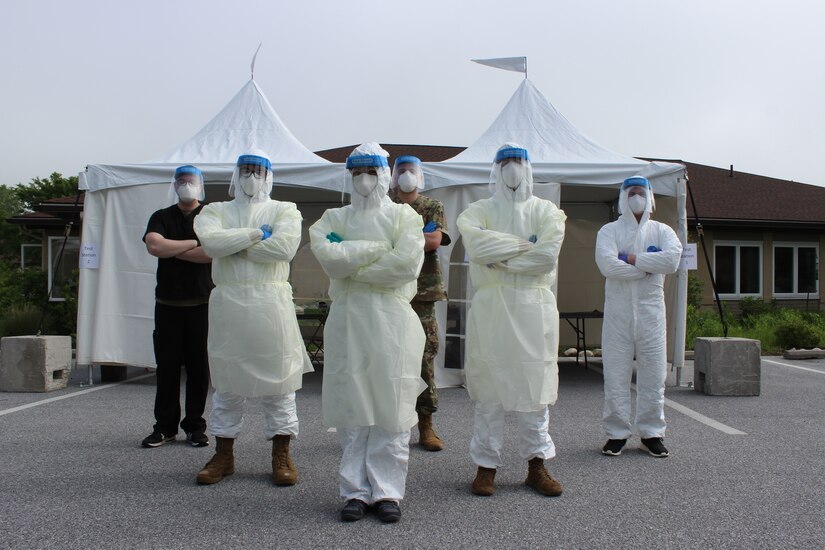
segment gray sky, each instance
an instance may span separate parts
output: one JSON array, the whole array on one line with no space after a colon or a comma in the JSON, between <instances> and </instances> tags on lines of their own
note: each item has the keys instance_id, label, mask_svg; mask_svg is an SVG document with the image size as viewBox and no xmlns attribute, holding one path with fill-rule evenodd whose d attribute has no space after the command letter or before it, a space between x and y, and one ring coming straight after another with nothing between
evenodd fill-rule
<instances>
[{"instance_id":1,"label":"gray sky","mask_svg":"<svg viewBox=\"0 0 825 550\"><path fill-rule=\"evenodd\" d=\"M825 5L821 0L693 0L689 1L635 0L558 1L422 0L407 3L390 0L311 1L144 0L139 2L4 0L0 9L0 102L2 106L0 183L12 185L57 171L72 176L91 163L130 163L159 157L188 139L212 118L248 80L251 57L262 39L254 76L285 124L311 151L369 141L468 146L489 126L520 83L522 75L473 64L468 59L528 55L529 78L573 124L594 141L626 155L678 159L825 186L825 175L818 165L825 151L825 42L821 34Z\"/></svg>"}]
</instances>

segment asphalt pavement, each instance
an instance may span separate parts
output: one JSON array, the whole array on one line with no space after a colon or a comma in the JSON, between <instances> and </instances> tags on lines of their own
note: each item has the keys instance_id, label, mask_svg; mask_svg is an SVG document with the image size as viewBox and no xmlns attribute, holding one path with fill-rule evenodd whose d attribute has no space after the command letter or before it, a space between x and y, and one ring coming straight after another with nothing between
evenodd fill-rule
<instances>
[{"instance_id":1,"label":"asphalt pavement","mask_svg":"<svg viewBox=\"0 0 825 550\"><path fill-rule=\"evenodd\" d=\"M666 396L674 407L667 407L669 458L654 458L637 450L637 438L620 457L605 457L598 451L605 440L600 428L602 381L600 372L566 361L560 367L560 399L552 409L550 430L559 454L547 467L565 488L560 498L542 497L522 485L528 465L517 456L513 432L506 434L505 463L496 476L497 492L493 497L477 497L468 492L475 470L468 453L472 424L472 404L463 388L442 389L435 426L446 443L446 450L432 454L412 444L402 520L396 524L381 524L374 515L354 523L340 523L337 470L340 453L336 435L323 425L320 412L321 372L307 375L298 399L301 434L291 447L301 481L294 487L275 487L270 478L270 443L263 439L263 421L257 403L251 400L243 433L236 443L236 473L213 486L197 486L194 475L213 454L214 447L193 448L181 440L155 449L140 448L140 442L151 430L155 378L151 371L131 368L126 382L85 386L85 371L73 372L69 388L45 394L0 393L0 548L118 549L123 548L722 548L825 548L825 526L822 477L825 452L825 360L793 361L767 356L762 363L761 396L739 397L706 396L691 389L692 366L687 365L678 388L671 373Z\"/></svg>"}]
</instances>

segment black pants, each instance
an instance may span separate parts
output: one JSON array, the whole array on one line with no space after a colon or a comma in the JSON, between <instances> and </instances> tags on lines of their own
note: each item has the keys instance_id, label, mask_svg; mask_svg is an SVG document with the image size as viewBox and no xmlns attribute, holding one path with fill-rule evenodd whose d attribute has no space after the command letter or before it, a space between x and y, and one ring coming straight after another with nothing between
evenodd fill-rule
<instances>
[{"instance_id":1,"label":"black pants","mask_svg":"<svg viewBox=\"0 0 825 550\"><path fill-rule=\"evenodd\" d=\"M155 303L155 330L153 334L157 371L157 388L154 409L156 422L154 429L159 430L166 435L175 435L178 431L178 422L185 433L206 429L206 422L203 417L209 386L209 373L207 349L208 319L208 304L185 307L176 307ZM186 368L185 407L185 416L181 422L180 389L181 365Z\"/></svg>"}]
</instances>

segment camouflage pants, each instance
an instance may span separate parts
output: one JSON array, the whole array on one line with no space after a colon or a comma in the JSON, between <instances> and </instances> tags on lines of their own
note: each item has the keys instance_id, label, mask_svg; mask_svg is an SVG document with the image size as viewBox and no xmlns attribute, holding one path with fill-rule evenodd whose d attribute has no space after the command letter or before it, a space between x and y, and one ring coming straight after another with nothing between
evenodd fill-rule
<instances>
[{"instance_id":1,"label":"camouflage pants","mask_svg":"<svg viewBox=\"0 0 825 550\"><path fill-rule=\"evenodd\" d=\"M420 318L426 337L424 353L422 359L421 376L428 387L419 395L416 406L416 412L426 414L431 414L437 411L438 405L438 399L434 371L434 359L438 351L439 344L438 337L438 327L435 312L435 302L411 302L413 309Z\"/></svg>"}]
</instances>

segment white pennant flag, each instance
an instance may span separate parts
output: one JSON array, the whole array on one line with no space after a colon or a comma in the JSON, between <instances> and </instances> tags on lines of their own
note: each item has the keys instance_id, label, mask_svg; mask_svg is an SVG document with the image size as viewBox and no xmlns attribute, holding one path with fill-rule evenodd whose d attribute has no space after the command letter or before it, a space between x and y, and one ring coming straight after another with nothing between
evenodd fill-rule
<instances>
[{"instance_id":1,"label":"white pennant flag","mask_svg":"<svg viewBox=\"0 0 825 550\"><path fill-rule=\"evenodd\" d=\"M484 65L506 70L527 74L527 56L521 57L512 57L483 59L472 59L471 61Z\"/></svg>"}]
</instances>

